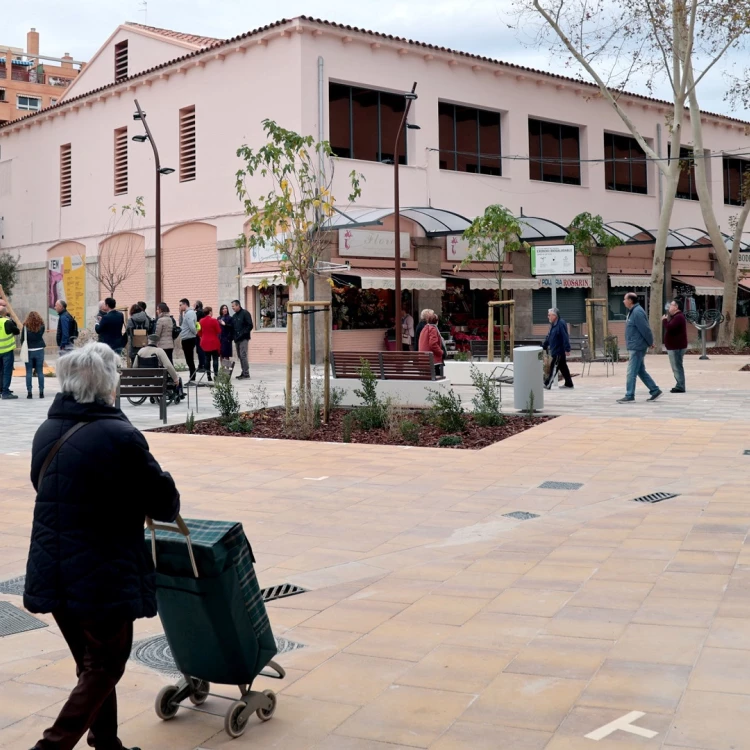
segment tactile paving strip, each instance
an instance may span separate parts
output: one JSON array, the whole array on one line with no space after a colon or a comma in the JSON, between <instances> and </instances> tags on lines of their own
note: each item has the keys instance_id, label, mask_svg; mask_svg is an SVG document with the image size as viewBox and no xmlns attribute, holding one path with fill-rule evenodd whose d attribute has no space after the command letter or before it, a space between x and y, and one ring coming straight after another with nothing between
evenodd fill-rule
<instances>
[{"instance_id":1,"label":"tactile paving strip","mask_svg":"<svg viewBox=\"0 0 750 750\"><path fill-rule=\"evenodd\" d=\"M46 623L32 616L8 602L0 601L0 637L3 637L19 633L48 627Z\"/></svg>"}]
</instances>

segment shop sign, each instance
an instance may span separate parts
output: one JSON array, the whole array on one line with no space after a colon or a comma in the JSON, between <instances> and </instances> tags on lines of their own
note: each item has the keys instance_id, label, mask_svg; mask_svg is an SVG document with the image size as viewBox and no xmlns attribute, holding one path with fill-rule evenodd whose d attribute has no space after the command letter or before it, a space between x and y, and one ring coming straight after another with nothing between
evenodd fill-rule
<instances>
[{"instance_id":1,"label":"shop sign","mask_svg":"<svg viewBox=\"0 0 750 750\"><path fill-rule=\"evenodd\" d=\"M750 253L739 253L738 258L738 267L741 269L750 269Z\"/></svg>"},{"instance_id":2,"label":"shop sign","mask_svg":"<svg viewBox=\"0 0 750 750\"><path fill-rule=\"evenodd\" d=\"M395 239L394 232L369 230L339 229L339 256L352 256L386 258L395 258ZM403 231L400 235L400 257L408 259L410 254L410 235Z\"/></svg>"},{"instance_id":3,"label":"shop sign","mask_svg":"<svg viewBox=\"0 0 750 750\"><path fill-rule=\"evenodd\" d=\"M280 262L286 259L283 249L283 243L285 239L285 234L276 235L275 241L271 241L258 245L253 246L249 248L250 254L250 263L273 262Z\"/></svg>"},{"instance_id":4,"label":"shop sign","mask_svg":"<svg viewBox=\"0 0 750 750\"><path fill-rule=\"evenodd\" d=\"M86 280L85 259L80 255L48 259L48 280L47 284L48 298L48 328L52 331L56 330L58 325L58 315L55 309L56 302L64 299L67 303L67 309L78 322L82 328L85 324Z\"/></svg>"},{"instance_id":5,"label":"shop sign","mask_svg":"<svg viewBox=\"0 0 750 750\"><path fill-rule=\"evenodd\" d=\"M575 274L575 250L573 245L537 245L531 247L531 275L546 276L553 276L571 274Z\"/></svg>"},{"instance_id":6,"label":"shop sign","mask_svg":"<svg viewBox=\"0 0 750 750\"><path fill-rule=\"evenodd\" d=\"M452 235L447 238L447 246L446 250L447 260L460 262L466 260L470 252L470 246L468 241L456 235ZM492 261L497 261L497 254L493 251L491 255L487 260ZM504 252L500 258L500 262L504 262Z\"/></svg>"},{"instance_id":7,"label":"shop sign","mask_svg":"<svg viewBox=\"0 0 750 750\"><path fill-rule=\"evenodd\" d=\"M588 275L575 275L571 276L555 276L556 286L557 289L590 288L591 284L591 277ZM542 288L551 288L551 277L543 277L540 279Z\"/></svg>"}]
</instances>

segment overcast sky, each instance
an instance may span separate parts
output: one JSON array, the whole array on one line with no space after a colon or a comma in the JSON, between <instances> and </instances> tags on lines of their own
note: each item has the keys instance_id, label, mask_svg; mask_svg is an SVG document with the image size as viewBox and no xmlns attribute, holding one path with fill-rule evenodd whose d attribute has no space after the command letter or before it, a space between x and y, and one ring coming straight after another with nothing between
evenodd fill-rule
<instances>
[{"instance_id":1,"label":"overcast sky","mask_svg":"<svg viewBox=\"0 0 750 750\"><path fill-rule=\"evenodd\" d=\"M25 2L3 2L0 44L25 48L26 32L33 26L41 33L41 53L59 57L67 51L76 59L88 60L119 23L135 21L191 33L227 38L271 22L304 14L435 44L545 70L569 74L548 52L530 49L519 43L515 31L508 29L511 0L346 0L276 0L266 3L256 0L148 0L147 20L142 0L25 0ZM722 73L717 72L699 94L703 109L745 118L748 113L734 110L723 99ZM662 90L657 94L667 97L669 92Z\"/></svg>"}]
</instances>

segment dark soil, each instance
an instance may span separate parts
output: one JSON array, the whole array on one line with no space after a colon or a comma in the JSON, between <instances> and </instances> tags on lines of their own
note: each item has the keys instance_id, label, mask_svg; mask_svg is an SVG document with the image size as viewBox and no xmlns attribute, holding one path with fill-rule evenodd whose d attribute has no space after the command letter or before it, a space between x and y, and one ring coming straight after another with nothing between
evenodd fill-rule
<instances>
[{"instance_id":1,"label":"dark soil","mask_svg":"<svg viewBox=\"0 0 750 750\"><path fill-rule=\"evenodd\" d=\"M747 364L740 368L740 371L746 371L746 372L750 371L750 364Z\"/></svg>"},{"instance_id":2,"label":"dark soil","mask_svg":"<svg viewBox=\"0 0 750 750\"><path fill-rule=\"evenodd\" d=\"M707 347L706 353L708 356L717 355L750 356L750 347L743 350L737 350L730 347ZM701 355L702 351L699 349L688 349L685 355Z\"/></svg>"},{"instance_id":3,"label":"dark soil","mask_svg":"<svg viewBox=\"0 0 750 750\"><path fill-rule=\"evenodd\" d=\"M247 413L242 415L242 420L253 420L253 430L248 433L231 432L216 418L196 422L193 434L198 435L286 439L306 439L285 428L283 408L270 408L253 414ZM463 449L480 449L510 437L554 418L550 416L539 416L530 419L524 416L511 415L505 417L505 424L497 427L481 427L474 422L472 416L467 414L467 429L461 434L462 444L453 447ZM403 446L409 445L398 432L394 435L385 429L361 430L356 425L351 434L351 443ZM423 410L405 411L404 418L419 424L419 439L415 444L421 447L438 447L438 441L445 433L435 426L426 422L426 414ZM329 423L316 429L308 440L330 442L343 442L343 418L351 410L337 409L331 412ZM184 424L155 429L154 432L164 432L176 434L187 434Z\"/></svg>"}]
</instances>

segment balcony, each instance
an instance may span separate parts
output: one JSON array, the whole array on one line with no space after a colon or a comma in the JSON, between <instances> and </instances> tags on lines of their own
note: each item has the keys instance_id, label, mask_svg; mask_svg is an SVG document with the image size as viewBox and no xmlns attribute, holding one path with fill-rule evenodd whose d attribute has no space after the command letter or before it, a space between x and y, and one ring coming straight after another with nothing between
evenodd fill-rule
<instances>
[{"instance_id":1,"label":"balcony","mask_svg":"<svg viewBox=\"0 0 750 750\"><path fill-rule=\"evenodd\" d=\"M48 73L39 73L33 67L28 69L12 69L11 76L12 80L26 83L48 85L61 88L65 88L71 84L73 79L68 77L52 75ZM0 80L7 79L7 71L4 66L0 66Z\"/></svg>"}]
</instances>

